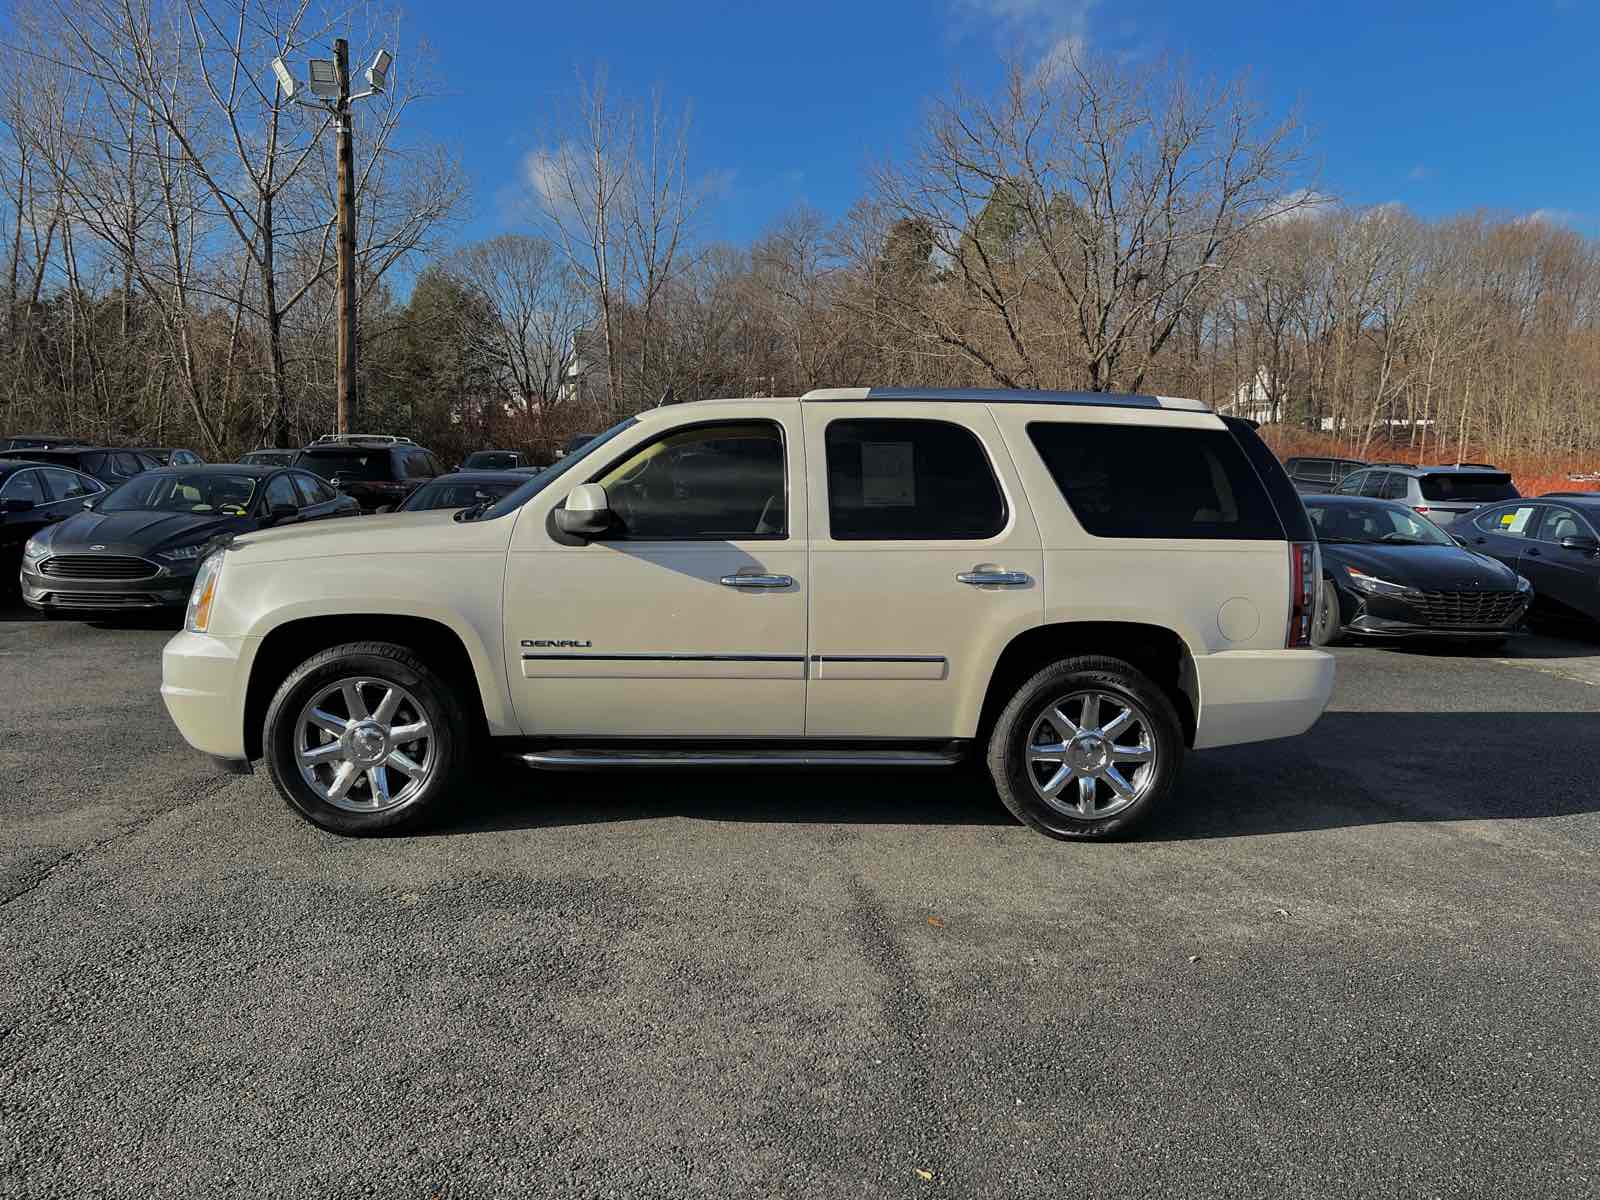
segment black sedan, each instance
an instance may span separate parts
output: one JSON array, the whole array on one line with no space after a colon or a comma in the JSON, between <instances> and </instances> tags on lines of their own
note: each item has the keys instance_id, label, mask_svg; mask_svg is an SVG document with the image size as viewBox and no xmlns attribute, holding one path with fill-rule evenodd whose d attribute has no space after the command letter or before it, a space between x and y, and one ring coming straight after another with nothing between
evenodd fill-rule
<instances>
[{"instance_id":1,"label":"black sedan","mask_svg":"<svg viewBox=\"0 0 1600 1200\"><path fill-rule=\"evenodd\" d=\"M411 511L467 508L497 500L527 482L533 469L501 471L461 471L439 476L418 488L392 511Z\"/></svg>"},{"instance_id":2,"label":"black sedan","mask_svg":"<svg viewBox=\"0 0 1600 1200\"><path fill-rule=\"evenodd\" d=\"M1491 556L1527 577L1536 588L1535 616L1581 625L1590 633L1600 621L1600 493L1554 493L1484 508L1472 514L1470 522L1458 522L1452 529L1466 546Z\"/></svg>"},{"instance_id":3,"label":"black sedan","mask_svg":"<svg viewBox=\"0 0 1600 1200\"><path fill-rule=\"evenodd\" d=\"M44 466L30 462L0 457L0 594L8 595L17 591L20 561L24 544L41 530L80 512L85 499L103 494L107 489L103 483L91 477L66 468Z\"/></svg>"},{"instance_id":4,"label":"black sedan","mask_svg":"<svg viewBox=\"0 0 1600 1200\"><path fill-rule=\"evenodd\" d=\"M1313 640L1323 646L1342 636L1370 639L1443 638L1499 642L1520 632L1534 589L1516 570L1464 547L1438 527L1402 504L1370 498L1323 495L1303 498L1322 551L1324 581L1321 608Z\"/></svg>"},{"instance_id":5,"label":"black sedan","mask_svg":"<svg viewBox=\"0 0 1600 1200\"><path fill-rule=\"evenodd\" d=\"M22 449L11 453L10 457L64 467L94 476L113 488L145 471L162 466L155 458L136 450L78 445L74 446L59 446L42 449Z\"/></svg>"},{"instance_id":6,"label":"black sedan","mask_svg":"<svg viewBox=\"0 0 1600 1200\"><path fill-rule=\"evenodd\" d=\"M309 472L271 467L215 465L149 471L105 495L82 504L79 513L35 535L24 548L21 576L24 602L45 613L175 608L185 605L200 557L216 538L273 525L357 514L358 504Z\"/></svg>"}]
</instances>

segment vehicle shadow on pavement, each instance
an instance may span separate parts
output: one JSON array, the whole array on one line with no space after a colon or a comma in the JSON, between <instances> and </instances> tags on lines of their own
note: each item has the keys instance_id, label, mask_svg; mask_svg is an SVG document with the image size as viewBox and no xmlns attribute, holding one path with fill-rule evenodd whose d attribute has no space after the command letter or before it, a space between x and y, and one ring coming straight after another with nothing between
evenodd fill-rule
<instances>
[{"instance_id":1,"label":"vehicle shadow on pavement","mask_svg":"<svg viewBox=\"0 0 1600 1200\"><path fill-rule=\"evenodd\" d=\"M1443 822L1555 817L1600 812L1595 763L1600 762L1600 714L1589 712L1495 712L1489 713L1331 712L1305 737L1188 755L1174 801L1135 835L1146 840L1182 840L1299 832L1401 822Z\"/></svg>"}]
</instances>

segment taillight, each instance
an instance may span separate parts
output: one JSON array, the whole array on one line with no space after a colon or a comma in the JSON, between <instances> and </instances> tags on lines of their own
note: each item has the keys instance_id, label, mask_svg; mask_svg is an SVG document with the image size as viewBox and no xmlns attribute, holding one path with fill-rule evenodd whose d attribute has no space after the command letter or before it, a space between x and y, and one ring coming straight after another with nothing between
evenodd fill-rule
<instances>
[{"instance_id":1,"label":"taillight","mask_svg":"<svg viewBox=\"0 0 1600 1200\"><path fill-rule=\"evenodd\" d=\"M1289 547L1292 591L1287 634L1285 648L1310 647L1318 589L1315 543L1291 543Z\"/></svg>"},{"instance_id":2,"label":"taillight","mask_svg":"<svg viewBox=\"0 0 1600 1200\"><path fill-rule=\"evenodd\" d=\"M1414 506L1413 511L1422 515L1426 515L1432 510L1425 506Z\"/></svg>"}]
</instances>

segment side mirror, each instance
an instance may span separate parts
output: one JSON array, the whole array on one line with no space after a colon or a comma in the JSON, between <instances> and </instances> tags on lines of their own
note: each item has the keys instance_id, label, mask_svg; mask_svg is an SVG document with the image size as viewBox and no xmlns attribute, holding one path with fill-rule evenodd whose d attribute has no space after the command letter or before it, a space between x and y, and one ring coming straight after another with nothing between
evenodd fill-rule
<instances>
[{"instance_id":1,"label":"side mirror","mask_svg":"<svg viewBox=\"0 0 1600 1200\"><path fill-rule=\"evenodd\" d=\"M93 510L103 495L104 494L92 496L86 499L82 503L82 507L86 510Z\"/></svg>"},{"instance_id":2,"label":"side mirror","mask_svg":"<svg viewBox=\"0 0 1600 1200\"><path fill-rule=\"evenodd\" d=\"M1600 541L1593 537L1585 536L1569 536L1561 538L1559 544L1564 549L1590 554L1600 553Z\"/></svg>"},{"instance_id":3,"label":"side mirror","mask_svg":"<svg viewBox=\"0 0 1600 1200\"><path fill-rule=\"evenodd\" d=\"M1461 534L1451 534L1452 538L1457 545L1465 548L1469 546L1469 542L1466 536Z\"/></svg>"},{"instance_id":4,"label":"side mirror","mask_svg":"<svg viewBox=\"0 0 1600 1200\"><path fill-rule=\"evenodd\" d=\"M31 511L36 507L36 503L31 500L17 498L0 500L0 512L9 513L23 513Z\"/></svg>"},{"instance_id":5,"label":"side mirror","mask_svg":"<svg viewBox=\"0 0 1600 1200\"><path fill-rule=\"evenodd\" d=\"M579 538L592 539L603 537L613 527L614 521L604 487L598 484L582 484L572 490L567 497L564 507L556 512L556 525L562 532Z\"/></svg>"}]
</instances>

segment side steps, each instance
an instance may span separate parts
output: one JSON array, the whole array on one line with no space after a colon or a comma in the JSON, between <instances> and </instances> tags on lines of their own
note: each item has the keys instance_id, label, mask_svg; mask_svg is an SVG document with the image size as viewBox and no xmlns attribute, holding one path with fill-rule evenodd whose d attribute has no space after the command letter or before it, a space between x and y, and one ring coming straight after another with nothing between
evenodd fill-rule
<instances>
[{"instance_id":1,"label":"side steps","mask_svg":"<svg viewBox=\"0 0 1600 1200\"><path fill-rule=\"evenodd\" d=\"M575 771L619 769L719 769L816 768L869 769L947 768L959 764L965 756L962 743L945 743L935 749L738 748L713 749L557 748L524 753L518 757L528 766L540 770Z\"/></svg>"}]
</instances>

